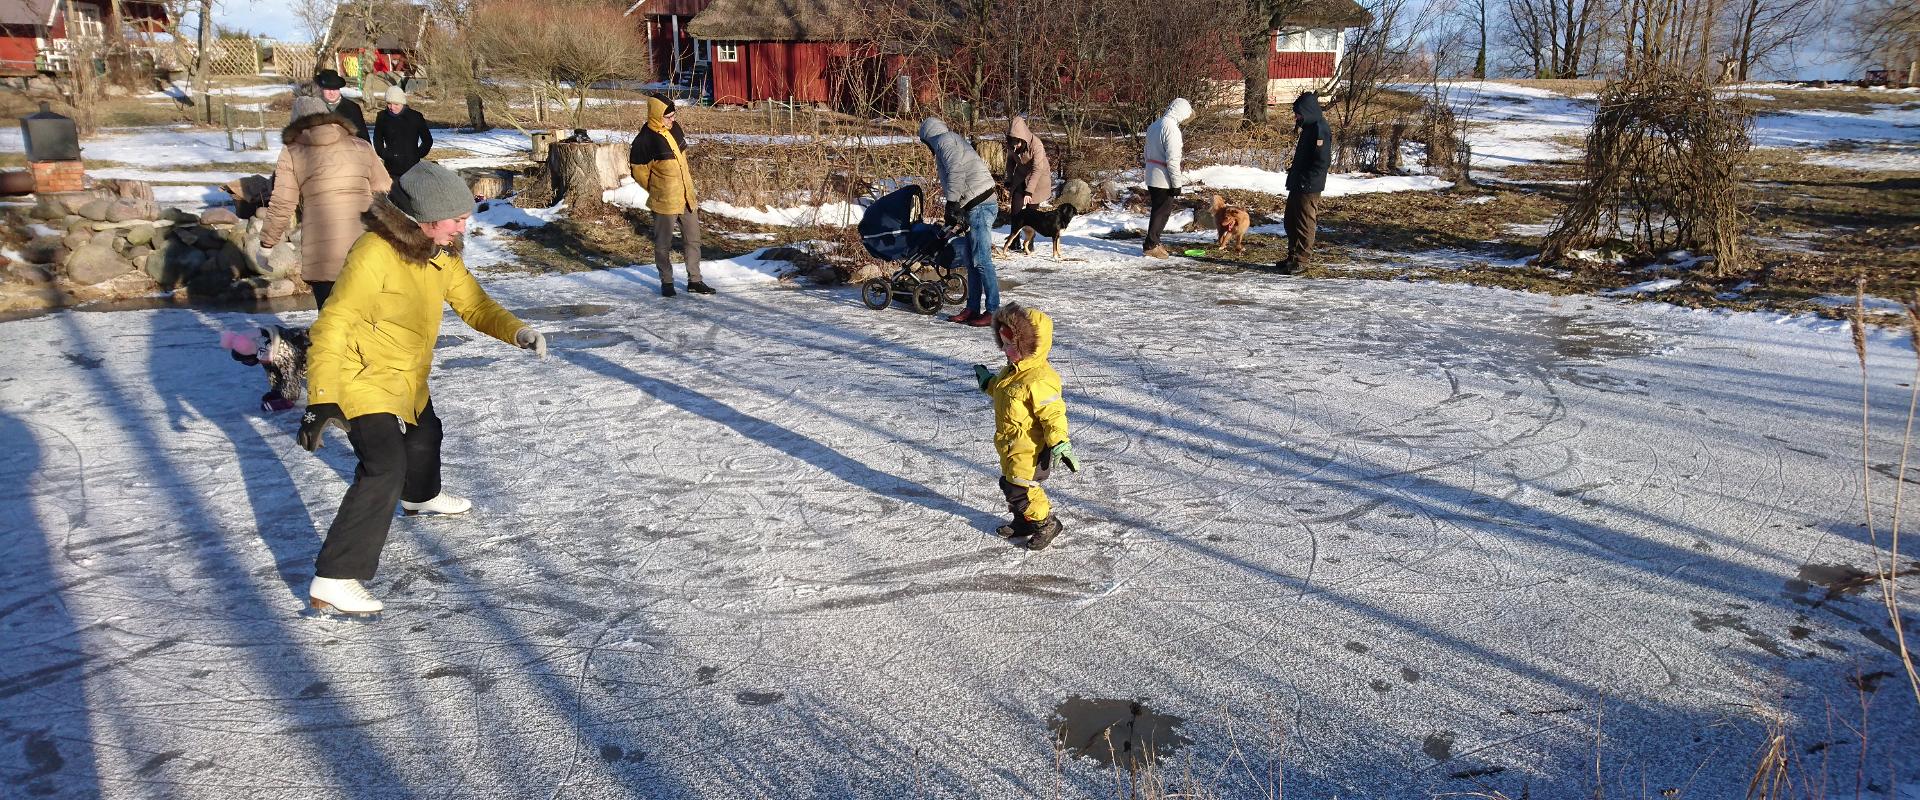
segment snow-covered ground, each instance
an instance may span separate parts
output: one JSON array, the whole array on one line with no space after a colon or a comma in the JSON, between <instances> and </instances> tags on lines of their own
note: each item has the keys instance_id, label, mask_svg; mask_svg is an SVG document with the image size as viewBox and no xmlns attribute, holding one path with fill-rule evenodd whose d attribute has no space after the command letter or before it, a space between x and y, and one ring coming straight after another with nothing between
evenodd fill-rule
<instances>
[{"instance_id":1,"label":"snow-covered ground","mask_svg":"<svg viewBox=\"0 0 1920 800\"><path fill-rule=\"evenodd\" d=\"M1764 732L1754 709L1783 702L1797 753L1817 747L1837 786L1852 786L1862 684L1872 705L1866 771L1888 785L1913 781L1920 722L1887 648L1888 619L1869 594L1826 591L1875 561L1858 520L1857 370L1846 333L1830 322L1407 282L1307 281L1134 256L1139 244L1068 236L1068 261L1003 259L1004 296L1051 312L1082 471L1048 481L1067 529L1054 549L1032 554L1002 543L988 402L973 389L970 364L997 358L986 332L860 304L854 292L734 284L717 296L661 299L649 269L483 280L495 296L549 333L554 354L544 361L450 322L442 330L433 397L446 423L447 488L476 500L462 519L397 519L375 589L390 605L377 625L335 624L298 616L312 560L355 463L337 432L317 455L293 444L294 414L260 414L261 373L229 360L217 335L272 316L188 310L68 312L0 326L0 693L0 767L11 795L65 797L1115 797L1111 769L1054 749L1050 723L1075 697L1133 701L1178 721L1171 781L1190 774L1223 797L1267 797L1277 774L1287 797L1424 798L1443 791L1590 797L1596 759L1610 795L1742 797ZM1897 335L1873 336L1875 464L1890 464L1913 356Z\"/></svg>"}]
</instances>

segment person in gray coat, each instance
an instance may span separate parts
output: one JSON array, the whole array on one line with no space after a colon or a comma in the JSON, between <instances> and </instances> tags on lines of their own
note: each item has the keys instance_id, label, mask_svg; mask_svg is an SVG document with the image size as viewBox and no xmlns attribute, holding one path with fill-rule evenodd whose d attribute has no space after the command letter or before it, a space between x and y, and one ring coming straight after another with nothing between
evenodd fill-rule
<instances>
[{"instance_id":1,"label":"person in gray coat","mask_svg":"<svg viewBox=\"0 0 1920 800\"><path fill-rule=\"evenodd\" d=\"M996 186L987 164L964 138L953 132L938 118L928 117L923 120L918 136L930 149L934 157L945 203L945 220L950 226L965 221L968 226L966 240L959 250L968 262L966 309L948 319L977 327L988 327L999 306L997 278L991 256L992 227L998 210L995 194Z\"/></svg>"},{"instance_id":2,"label":"person in gray coat","mask_svg":"<svg viewBox=\"0 0 1920 800\"><path fill-rule=\"evenodd\" d=\"M1143 255L1156 258L1165 258L1169 255L1161 242L1161 236L1172 210L1174 198L1178 196L1186 180L1182 170L1183 140L1180 123L1192 117L1194 111L1186 98L1175 98L1163 113L1146 131L1144 147L1144 161L1150 206L1149 226L1143 245Z\"/></svg>"}]
</instances>

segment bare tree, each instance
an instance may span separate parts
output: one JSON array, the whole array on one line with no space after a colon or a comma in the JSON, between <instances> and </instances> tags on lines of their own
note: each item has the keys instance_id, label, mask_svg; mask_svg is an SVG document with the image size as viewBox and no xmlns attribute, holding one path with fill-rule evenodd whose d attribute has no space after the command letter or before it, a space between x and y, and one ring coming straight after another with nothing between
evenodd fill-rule
<instances>
[{"instance_id":1,"label":"bare tree","mask_svg":"<svg viewBox=\"0 0 1920 800\"><path fill-rule=\"evenodd\" d=\"M1857 0L1848 17L1847 26L1854 43L1850 53L1863 62L1891 71L1896 81L1902 78L1908 85L1920 85L1920 5L1908 0Z\"/></svg>"},{"instance_id":2,"label":"bare tree","mask_svg":"<svg viewBox=\"0 0 1920 800\"><path fill-rule=\"evenodd\" d=\"M316 55L326 52L332 43L330 39L333 19L340 5L340 0L295 0L292 5L292 9L302 31L306 33L315 50Z\"/></svg>"},{"instance_id":3,"label":"bare tree","mask_svg":"<svg viewBox=\"0 0 1920 800\"><path fill-rule=\"evenodd\" d=\"M473 90L500 92L509 87L494 80L523 82L535 95L535 122L546 122L545 104L549 99L572 102L571 127L581 127L592 84L604 81L645 76L647 68L645 41L631 21L623 17L619 6L598 0L485 0L476 7L461 43L486 65L488 81L471 75ZM525 129L508 104L501 103L502 116L517 128Z\"/></svg>"},{"instance_id":4,"label":"bare tree","mask_svg":"<svg viewBox=\"0 0 1920 800\"><path fill-rule=\"evenodd\" d=\"M1820 32L1831 6L1827 0L1735 0L1724 22L1723 46L1735 80L1746 82L1757 66L1785 66L1799 46Z\"/></svg>"},{"instance_id":5,"label":"bare tree","mask_svg":"<svg viewBox=\"0 0 1920 800\"><path fill-rule=\"evenodd\" d=\"M213 0L200 0L198 13L197 44L197 52L192 75L192 89L195 96L204 95L207 89L207 79L211 69L211 48L214 32L213 10L214 4Z\"/></svg>"},{"instance_id":6,"label":"bare tree","mask_svg":"<svg viewBox=\"0 0 1920 800\"><path fill-rule=\"evenodd\" d=\"M1606 0L1505 0L1505 25L1517 64L1533 78L1577 78L1590 73L1589 65L1597 52L1596 41L1615 12Z\"/></svg>"},{"instance_id":7,"label":"bare tree","mask_svg":"<svg viewBox=\"0 0 1920 800\"><path fill-rule=\"evenodd\" d=\"M1247 0L1242 7L1229 10L1223 21L1233 26L1238 33L1230 51L1243 83L1243 117L1251 123L1266 123L1269 95L1269 72L1274 50L1274 32L1283 27L1287 20L1307 5L1310 0Z\"/></svg>"}]
</instances>

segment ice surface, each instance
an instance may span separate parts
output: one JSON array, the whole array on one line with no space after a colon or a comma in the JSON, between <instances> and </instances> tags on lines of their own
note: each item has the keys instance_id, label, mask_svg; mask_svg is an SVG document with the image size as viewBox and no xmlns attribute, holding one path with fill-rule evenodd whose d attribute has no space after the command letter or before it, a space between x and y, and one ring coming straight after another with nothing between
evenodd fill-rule
<instances>
[{"instance_id":1,"label":"ice surface","mask_svg":"<svg viewBox=\"0 0 1920 800\"><path fill-rule=\"evenodd\" d=\"M1861 700L1847 677L1892 668L1886 615L1869 595L1828 593L1803 577L1874 564L1858 520L1858 367L1838 322L1406 282L1308 281L1135 255L1139 244L1068 236L1070 262L1002 257L1005 296L1051 312L1082 471L1048 481L1067 531L1052 550L1029 555L992 535L1002 518L987 401L972 388L970 364L997 358L987 333L900 311L869 312L851 291L729 287L716 296L662 299L645 269L482 280L502 303L540 317L554 349L545 361L448 321L432 380L446 429L446 489L476 501L461 519L397 519L375 589L390 609L377 625L322 624L298 616L312 560L355 464L342 436L314 455L293 444L294 417L256 411L263 376L220 351L218 332L277 318L184 310L57 314L0 325L0 683L0 766L12 791L56 797L316 798L1115 797L1110 771L1078 756L1056 762L1048 719L1069 697L1135 699L1180 722L1181 760L1223 797L1266 797L1265 764L1282 770L1288 797L1416 797L1490 789L1542 797L1589 796L1596 755L1614 797L1674 785L1697 797L1742 797L1763 731L1751 708L1782 702L1797 745L1827 742L1832 764L1855 764L1858 740L1834 731ZM1896 334L1872 336L1874 463L1891 463L1913 357ZM1881 775L1920 745L1913 701L1893 678L1878 686L1867 761Z\"/></svg>"}]
</instances>

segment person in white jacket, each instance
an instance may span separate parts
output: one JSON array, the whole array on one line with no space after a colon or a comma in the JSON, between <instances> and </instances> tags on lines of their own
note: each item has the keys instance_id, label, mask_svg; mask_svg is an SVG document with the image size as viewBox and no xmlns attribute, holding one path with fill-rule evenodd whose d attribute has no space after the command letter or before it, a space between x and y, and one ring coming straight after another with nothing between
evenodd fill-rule
<instances>
[{"instance_id":1,"label":"person in white jacket","mask_svg":"<svg viewBox=\"0 0 1920 800\"><path fill-rule=\"evenodd\" d=\"M1194 111L1186 98L1175 98L1160 117L1146 131L1144 149L1145 170L1151 211L1148 230L1143 245L1144 255L1156 258L1166 258L1169 254L1161 242L1161 236L1172 210L1173 202L1186 182L1182 169L1183 141L1180 123L1192 117Z\"/></svg>"}]
</instances>

